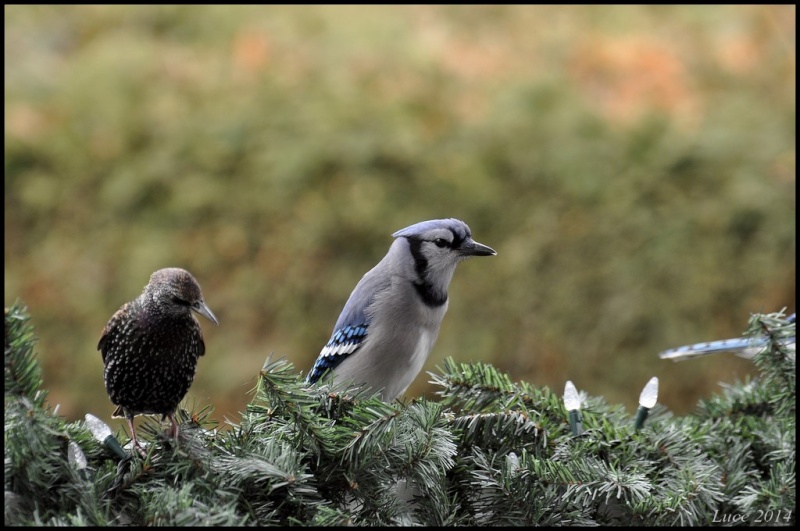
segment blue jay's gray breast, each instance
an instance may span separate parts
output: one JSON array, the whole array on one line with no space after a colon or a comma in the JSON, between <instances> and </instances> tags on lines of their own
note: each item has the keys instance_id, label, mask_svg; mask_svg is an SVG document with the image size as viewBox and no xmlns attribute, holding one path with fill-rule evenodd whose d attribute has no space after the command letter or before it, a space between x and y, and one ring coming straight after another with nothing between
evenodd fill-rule
<instances>
[{"instance_id":1,"label":"blue jay's gray breast","mask_svg":"<svg viewBox=\"0 0 800 531\"><path fill-rule=\"evenodd\" d=\"M377 293L367 312L371 317L370 332L356 355L348 357L336 368L335 381L350 381L355 384L370 382L373 390L382 389L381 395L384 400L391 401L405 391L425 364L438 336L440 325L449 304L433 307L420 304L416 290L408 288L409 279L402 276L394 276L390 285L385 289Z\"/></svg>"}]
</instances>

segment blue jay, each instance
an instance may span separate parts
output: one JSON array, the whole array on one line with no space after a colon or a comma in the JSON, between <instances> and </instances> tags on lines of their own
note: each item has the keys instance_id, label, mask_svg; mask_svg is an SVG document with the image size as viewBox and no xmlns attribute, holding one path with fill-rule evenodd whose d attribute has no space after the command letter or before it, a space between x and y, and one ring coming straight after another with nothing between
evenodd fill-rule
<instances>
[{"instance_id":1,"label":"blue jay","mask_svg":"<svg viewBox=\"0 0 800 531\"><path fill-rule=\"evenodd\" d=\"M462 221L452 218L419 222L392 234L395 239L384 258L362 277L348 299L335 325L331 338L322 349L306 381L314 384L328 371L332 371L333 382L349 382L379 391L384 401L392 401L404 392L423 367L437 338L441 323L448 307L448 288L458 262L470 257L497 255L493 249L472 239L469 227Z\"/></svg>"},{"instance_id":2,"label":"blue jay","mask_svg":"<svg viewBox=\"0 0 800 531\"><path fill-rule=\"evenodd\" d=\"M766 346L769 341L765 338L757 338L741 337L737 338L694 344L666 350L659 354L660 359L670 359L674 361L682 361L693 358L721 352L731 352L743 358L751 359ZM795 337L780 339L789 348L794 350L796 341ZM796 321L796 314L794 313L784 319L791 324Z\"/></svg>"}]
</instances>

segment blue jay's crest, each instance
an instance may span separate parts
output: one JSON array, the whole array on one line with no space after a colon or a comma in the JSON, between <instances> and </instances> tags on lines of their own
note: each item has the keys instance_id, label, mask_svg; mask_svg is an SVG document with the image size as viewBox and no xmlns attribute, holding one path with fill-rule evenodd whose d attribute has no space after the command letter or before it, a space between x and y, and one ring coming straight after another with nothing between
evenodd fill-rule
<instances>
[{"instance_id":1,"label":"blue jay's crest","mask_svg":"<svg viewBox=\"0 0 800 531\"><path fill-rule=\"evenodd\" d=\"M359 325L349 325L335 331L331 338L322 350L311 371L307 377L307 383L315 383L324 374L326 370L333 369L337 366L347 357L358 349L364 339L366 338L368 325L366 323Z\"/></svg>"},{"instance_id":2,"label":"blue jay's crest","mask_svg":"<svg viewBox=\"0 0 800 531\"><path fill-rule=\"evenodd\" d=\"M453 218L423 221L397 231L392 235L394 238L403 237L418 237L425 233L434 229L449 229L453 234L456 241L460 242L471 236L471 231L465 222Z\"/></svg>"},{"instance_id":3,"label":"blue jay's crest","mask_svg":"<svg viewBox=\"0 0 800 531\"><path fill-rule=\"evenodd\" d=\"M681 361L707 355L724 352L731 352L742 358L750 359L768 346L768 339L761 337L741 337L729 339L698 343L679 347L663 351L658 355L662 359L669 359L675 361ZM789 348L794 349L795 343L795 337L781 338L779 342ZM791 324L796 321L796 314L793 313L784 319Z\"/></svg>"}]
</instances>

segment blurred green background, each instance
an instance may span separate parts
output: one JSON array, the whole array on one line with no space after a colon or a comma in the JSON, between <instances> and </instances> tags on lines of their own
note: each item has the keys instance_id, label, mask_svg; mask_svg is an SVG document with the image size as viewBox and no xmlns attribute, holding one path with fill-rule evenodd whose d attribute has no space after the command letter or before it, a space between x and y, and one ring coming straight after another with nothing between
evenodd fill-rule
<instances>
[{"instance_id":1,"label":"blurred green background","mask_svg":"<svg viewBox=\"0 0 800 531\"><path fill-rule=\"evenodd\" d=\"M448 355L459 361L486 360L518 379L562 391L567 378L582 390L634 410L640 390L652 375L661 378L660 402L678 414L691 411L699 398L751 373L751 362L725 355L676 364L658 359L660 349L741 334L751 313L796 308L795 6L356 6L344 7L258 6L5 6L5 305L21 299L31 312L50 400L71 420L91 412L109 421L112 408L104 391L98 338L114 310L140 293L152 270L180 266L194 273L221 325L202 322L208 346L187 403L214 406L216 418L238 420L267 356L286 357L305 375L325 341L353 286L387 251L394 231L427 218L458 217L470 224L475 239L498 250L498 257L467 260L454 275L449 312L425 371L434 371ZM433 394L424 371L406 395Z\"/></svg>"}]
</instances>

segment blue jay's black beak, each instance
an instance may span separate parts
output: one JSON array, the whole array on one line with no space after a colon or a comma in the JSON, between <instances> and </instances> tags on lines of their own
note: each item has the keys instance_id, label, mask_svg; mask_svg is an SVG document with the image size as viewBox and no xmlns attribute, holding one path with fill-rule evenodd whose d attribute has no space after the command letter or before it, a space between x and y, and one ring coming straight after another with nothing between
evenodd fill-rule
<instances>
[{"instance_id":1,"label":"blue jay's black beak","mask_svg":"<svg viewBox=\"0 0 800 531\"><path fill-rule=\"evenodd\" d=\"M460 253L464 256L491 256L497 254L495 250L487 246L472 240L468 238L460 247Z\"/></svg>"}]
</instances>

